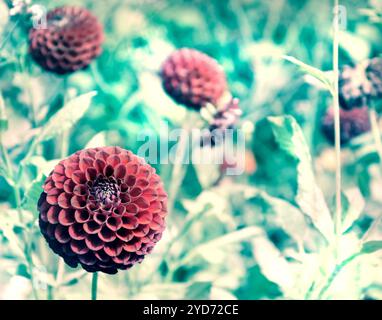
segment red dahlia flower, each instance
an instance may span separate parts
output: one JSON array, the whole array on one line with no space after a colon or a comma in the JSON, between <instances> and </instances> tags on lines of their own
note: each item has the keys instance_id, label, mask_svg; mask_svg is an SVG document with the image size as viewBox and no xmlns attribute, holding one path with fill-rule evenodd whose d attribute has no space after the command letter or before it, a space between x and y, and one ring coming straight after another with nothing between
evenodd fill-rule
<instances>
[{"instance_id":1,"label":"red dahlia flower","mask_svg":"<svg viewBox=\"0 0 382 320\"><path fill-rule=\"evenodd\" d=\"M32 28L29 35L30 47L30 52L35 61L47 70L59 74L67 74L86 67L90 64L92 60L100 54L102 50L101 45L103 41L103 29L96 17L91 14L88 10L78 7L64 6L66 7L60 7L48 12L47 17L47 28Z\"/></svg>"},{"instance_id":2,"label":"red dahlia flower","mask_svg":"<svg viewBox=\"0 0 382 320\"><path fill-rule=\"evenodd\" d=\"M118 147L89 148L78 152L63 160L56 166L43 185L43 191L38 202L39 220L41 231L53 251L62 257L69 266L76 267L79 263L86 270L90 272L100 271L111 274L115 273L120 269L126 269L143 260L146 254L150 253L155 245L160 239L165 226L165 219L167 212L167 196L160 179L153 168L131 152Z\"/></svg>"},{"instance_id":3,"label":"red dahlia flower","mask_svg":"<svg viewBox=\"0 0 382 320\"><path fill-rule=\"evenodd\" d=\"M353 138L362 134L370 130L370 124L368 112L368 109L365 105L365 107L346 110L340 109L340 138L341 144L345 144ZM334 109L330 108L325 115L322 122L322 131L323 133L330 143L334 144L335 139L334 120Z\"/></svg>"},{"instance_id":4,"label":"red dahlia flower","mask_svg":"<svg viewBox=\"0 0 382 320\"><path fill-rule=\"evenodd\" d=\"M356 107L368 106L373 100L382 98L382 58L374 58L363 62L353 67L349 66L345 66L342 70L339 77L340 100L342 108L349 109Z\"/></svg>"},{"instance_id":5,"label":"red dahlia flower","mask_svg":"<svg viewBox=\"0 0 382 320\"><path fill-rule=\"evenodd\" d=\"M185 48L176 51L167 58L162 67L161 73L162 83L165 90L176 102L197 110L201 109L206 103L211 103L215 105L225 92L227 88L226 78L223 70L216 60L201 52L191 49Z\"/></svg>"}]
</instances>

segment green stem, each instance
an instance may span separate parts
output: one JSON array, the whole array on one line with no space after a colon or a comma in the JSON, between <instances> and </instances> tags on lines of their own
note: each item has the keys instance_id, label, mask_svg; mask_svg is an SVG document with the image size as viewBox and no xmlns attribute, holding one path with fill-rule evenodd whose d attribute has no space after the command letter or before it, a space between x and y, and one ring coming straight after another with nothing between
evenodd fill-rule
<instances>
[{"instance_id":1,"label":"green stem","mask_svg":"<svg viewBox=\"0 0 382 320\"><path fill-rule=\"evenodd\" d=\"M6 43L10 38L13 33L17 27L20 21L20 19L18 19L13 25L11 29L6 36L5 36L0 44L0 48L1 52L4 47Z\"/></svg>"},{"instance_id":2,"label":"green stem","mask_svg":"<svg viewBox=\"0 0 382 320\"><path fill-rule=\"evenodd\" d=\"M334 74L333 93L332 91L333 99L334 110L335 130L335 141L336 163L336 204L335 223L336 245L337 257L338 253L339 243L342 231L342 214L341 191L341 156L340 133L340 117L339 94L339 23L338 25L339 19L338 13L339 0L334 0L334 6L335 4L334 13L334 25L333 32L334 30L333 41L333 68Z\"/></svg>"},{"instance_id":3,"label":"green stem","mask_svg":"<svg viewBox=\"0 0 382 320\"><path fill-rule=\"evenodd\" d=\"M304 297L304 300L309 300L316 287L316 281L313 281L309 288Z\"/></svg>"},{"instance_id":4,"label":"green stem","mask_svg":"<svg viewBox=\"0 0 382 320\"><path fill-rule=\"evenodd\" d=\"M7 172L7 173L12 180L13 180L13 172L10 160L8 153L3 144L2 139L2 132L0 132L0 147L1 155L3 156L4 162Z\"/></svg>"},{"instance_id":5,"label":"green stem","mask_svg":"<svg viewBox=\"0 0 382 320\"><path fill-rule=\"evenodd\" d=\"M18 185L18 182L15 182L14 185L13 189L14 193L15 201L15 205L17 209L19 217L19 220L22 225L24 225L24 220L21 208L21 203L22 203L21 199L20 188Z\"/></svg>"},{"instance_id":6,"label":"green stem","mask_svg":"<svg viewBox=\"0 0 382 320\"><path fill-rule=\"evenodd\" d=\"M68 143L70 135L70 129L67 129L63 131L60 138L61 141L60 146L61 146L60 151L60 157L61 159L67 156L68 155L69 147ZM64 105L65 105L68 99L68 79L66 76L63 80L63 89Z\"/></svg>"},{"instance_id":7,"label":"green stem","mask_svg":"<svg viewBox=\"0 0 382 320\"><path fill-rule=\"evenodd\" d=\"M17 210L18 215L20 224L24 226L24 220L22 211L21 206L22 205L21 192L18 182L19 181L15 181L14 174L9 155L2 142L2 136L0 132L0 149L5 161L6 168L8 172L7 173L8 177L12 180L12 185L15 201L15 207ZM24 248L23 250L25 258L27 262L28 268L30 274L30 278L32 290L33 295L36 300L38 300L38 294L36 289L34 280L33 275L33 263L31 253L31 247L28 240L25 235L24 230L21 235L24 244Z\"/></svg>"},{"instance_id":8,"label":"green stem","mask_svg":"<svg viewBox=\"0 0 382 320\"><path fill-rule=\"evenodd\" d=\"M335 208L334 221L335 231L334 253L337 262L340 255L340 243L342 232L342 216L341 181L341 158L340 123L340 114L339 91L339 0L334 0L333 41L332 62L333 72L333 82L330 90L333 100L334 118L335 140L335 160L336 164L335 177ZM320 298L330 286L337 274L342 269L341 264L336 266L335 270L329 278L327 285L323 288L319 294ZM316 286L317 281L315 279L306 294L307 298L311 296L312 292ZM339 265L340 269L338 270Z\"/></svg>"},{"instance_id":9,"label":"green stem","mask_svg":"<svg viewBox=\"0 0 382 320\"><path fill-rule=\"evenodd\" d=\"M318 295L318 299L322 299L323 296L327 291L330 287L337 276L343 269L345 267L356 258L360 255L360 253L356 253L351 256L343 261L339 264L338 263L329 277L326 283L319 293Z\"/></svg>"},{"instance_id":10,"label":"green stem","mask_svg":"<svg viewBox=\"0 0 382 320\"><path fill-rule=\"evenodd\" d=\"M91 292L91 300L97 300L97 295L98 279L98 272L94 272L92 275L92 279Z\"/></svg>"},{"instance_id":11,"label":"green stem","mask_svg":"<svg viewBox=\"0 0 382 320\"><path fill-rule=\"evenodd\" d=\"M28 151L26 155L22 160L21 163L22 165L27 164L29 160L33 155L36 150L37 146L38 148L39 139L38 137L34 137L34 138Z\"/></svg>"},{"instance_id":12,"label":"green stem","mask_svg":"<svg viewBox=\"0 0 382 320\"><path fill-rule=\"evenodd\" d=\"M177 234L169 244L163 254L163 258L160 264L167 260L168 257L174 244L178 242L179 243L188 233L191 228L197 220L204 215L204 213L209 209L206 205L202 210L185 222L182 228L181 228ZM169 271L166 278L169 281L172 275L172 271L170 269ZM174 268L171 269L174 270Z\"/></svg>"},{"instance_id":13,"label":"green stem","mask_svg":"<svg viewBox=\"0 0 382 320\"><path fill-rule=\"evenodd\" d=\"M96 64L97 63L92 63L90 66L90 70L92 74L94 80L97 85L103 93L113 95L114 91L112 86L111 86L106 82L104 81L103 77L100 73Z\"/></svg>"},{"instance_id":14,"label":"green stem","mask_svg":"<svg viewBox=\"0 0 382 320\"><path fill-rule=\"evenodd\" d=\"M186 129L186 127L183 127L182 133L179 139L176 152L176 157L172 172L171 183L169 191L168 206L168 213L173 211L176 199L178 193L184 178L185 172L184 168L185 166L184 162L185 156L187 151L189 130ZM189 119L185 118L185 123L187 123Z\"/></svg>"},{"instance_id":15,"label":"green stem","mask_svg":"<svg viewBox=\"0 0 382 320\"><path fill-rule=\"evenodd\" d=\"M140 93L137 91L130 95L128 99L122 106L119 111L118 119L122 118L123 119L128 118L129 113L142 101L142 97Z\"/></svg>"},{"instance_id":16,"label":"green stem","mask_svg":"<svg viewBox=\"0 0 382 320\"><path fill-rule=\"evenodd\" d=\"M54 291L52 286L50 285L48 285L47 290L47 300L54 300Z\"/></svg>"},{"instance_id":17,"label":"green stem","mask_svg":"<svg viewBox=\"0 0 382 320\"><path fill-rule=\"evenodd\" d=\"M68 130L64 130L61 135L60 140L61 138L61 142L60 157L61 159L65 158L68 154L69 149L68 142L69 137L70 133L70 131Z\"/></svg>"},{"instance_id":18,"label":"green stem","mask_svg":"<svg viewBox=\"0 0 382 320\"><path fill-rule=\"evenodd\" d=\"M24 221L23 214L21 208L22 203L21 196L21 191L19 186L18 181L15 181L14 174L9 155L2 142L2 136L0 132L0 149L5 161L6 168L8 172L7 173L9 177L12 181L12 186L14 194L15 200L15 206L17 210L19 219L21 225L24 225ZM31 248L28 240L26 239L24 230L21 235L23 239L24 247L23 252L24 250L24 255L27 262L28 268L30 274L30 278L32 290L33 295L36 300L38 299L38 295L33 277L33 263L31 255Z\"/></svg>"},{"instance_id":19,"label":"green stem","mask_svg":"<svg viewBox=\"0 0 382 320\"><path fill-rule=\"evenodd\" d=\"M24 246L24 255L27 262L30 278L33 296L37 301L39 299L37 290L35 286L35 284L33 272L34 267L33 266L32 254L32 250L30 242L26 237L24 231L23 231L22 235ZM14 190L16 205L20 221L20 222L23 226L24 224L23 214L21 208L21 200L20 189L17 183L17 181L14 185Z\"/></svg>"},{"instance_id":20,"label":"green stem","mask_svg":"<svg viewBox=\"0 0 382 320\"><path fill-rule=\"evenodd\" d=\"M59 258L58 261L58 266L56 276L56 286L60 286L63 280L65 271L65 263L63 259L61 258Z\"/></svg>"},{"instance_id":21,"label":"green stem","mask_svg":"<svg viewBox=\"0 0 382 320\"><path fill-rule=\"evenodd\" d=\"M376 149L377 152L379 157L379 163L382 169L382 145L381 134L378 122L378 118L377 113L374 106L370 106L369 110L369 114L371 129Z\"/></svg>"},{"instance_id":22,"label":"green stem","mask_svg":"<svg viewBox=\"0 0 382 320\"><path fill-rule=\"evenodd\" d=\"M10 179L12 183L11 183L14 195L15 201L15 207L17 210L18 215L20 224L24 226L24 222L23 215L21 208L21 204L22 202L21 197L21 193L18 181L15 181L15 178L10 158L8 152L3 144L2 136L2 132L0 130L0 149L3 160L4 160L5 168L7 172L8 179ZM21 236L23 240L24 246L23 250L25 258L27 262L28 268L30 275L31 285L34 298L38 299L37 291L34 284L33 273L33 263L30 250L29 242L26 238L23 229ZM0 100L1 105L3 102L0 96L1 102ZM3 111L5 114L5 110L1 110L3 114Z\"/></svg>"}]
</instances>

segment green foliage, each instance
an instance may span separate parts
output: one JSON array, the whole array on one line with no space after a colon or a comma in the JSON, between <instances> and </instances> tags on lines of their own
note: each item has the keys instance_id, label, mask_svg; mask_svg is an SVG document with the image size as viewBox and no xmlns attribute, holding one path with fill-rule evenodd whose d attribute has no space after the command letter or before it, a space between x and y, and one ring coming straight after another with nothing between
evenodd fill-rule
<instances>
[{"instance_id":1,"label":"green foliage","mask_svg":"<svg viewBox=\"0 0 382 320\"><path fill-rule=\"evenodd\" d=\"M361 252L363 253L367 253L367 254L376 252L377 251L382 249L382 241L371 241L364 243Z\"/></svg>"},{"instance_id":2,"label":"green foliage","mask_svg":"<svg viewBox=\"0 0 382 320\"><path fill-rule=\"evenodd\" d=\"M64 132L71 129L84 115L90 106L92 98L96 95L96 92L91 92L75 98L69 101L53 116L48 121L41 129L41 130L37 137L35 142L38 143L45 141L58 136Z\"/></svg>"},{"instance_id":3,"label":"green foliage","mask_svg":"<svg viewBox=\"0 0 382 320\"><path fill-rule=\"evenodd\" d=\"M37 208L37 204L41 194L42 190L42 185L45 181L46 177L47 176L43 175L42 178L34 180L28 190L24 196L23 202L22 204L22 208L32 213L36 216L38 215Z\"/></svg>"},{"instance_id":4,"label":"green foliage","mask_svg":"<svg viewBox=\"0 0 382 320\"><path fill-rule=\"evenodd\" d=\"M329 242L333 238L334 230L331 216L322 192L316 183L312 167L312 161L310 153L302 132L300 128L292 117L271 117L269 120L276 139L282 149L297 160L297 182L298 186L296 192L296 202L304 213L311 218L312 222L315 226L326 238Z\"/></svg>"},{"instance_id":5,"label":"green foliage","mask_svg":"<svg viewBox=\"0 0 382 320\"><path fill-rule=\"evenodd\" d=\"M318 80L324 85L327 90L331 91L332 89L332 85L333 81L328 77L328 74L303 62L293 57L289 56L284 56L284 59L296 65L305 73L313 77Z\"/></svg>"},{"instance_id":6,"label":"green foliage","mask_svg":"<svg viewBox=\"0 0 382 320\"><path fill-rule=\"evenodd\" d=\"M172 164L153 163L168 190L176 193L173 208L169 213L163 238L142 264L113 276L99 275L99 299L378 299L382 297L380 216L382 173L372 135L367 133L342 148L342 233L335 235L332 203L334 196L335 173L332 164L334 150L325 140L320 131L322 113L330 106L333 92L332 59L332 8L330 2L308 1L213 0L209 1L101 1L79 0L37 1L49 9L60 5L75 4L87 7L99 18L105 29L103 52L88 68L67 76L51 75L39 68L29 56L27 45L27 19L9 16L4 0L0 0L0 297L9 299L9 292L16 292L16 299L90 299L91 276L83 270L70 268L50 250L39 231L37 205L45 179L60 160L83 148L110 145L117 145L136 152L143 143L136 138L148 129L160 146L164 141L159 124L163 119L173 128L200 126L200 115L173 102L163 91L159 74L161 63L176 48L193 47L215 57L225 70L232 95L239 98L244 113L239 126L246 134L246 151L256 158L241 176L223 176L218 164L205 165L187 164L177 171ZM354 63L381 53L381 9L372 1L347 1L347 29L340 32L340 64ZM31 292L31 280L39 284L36 292Z\"/></svg>"}]
</instances>

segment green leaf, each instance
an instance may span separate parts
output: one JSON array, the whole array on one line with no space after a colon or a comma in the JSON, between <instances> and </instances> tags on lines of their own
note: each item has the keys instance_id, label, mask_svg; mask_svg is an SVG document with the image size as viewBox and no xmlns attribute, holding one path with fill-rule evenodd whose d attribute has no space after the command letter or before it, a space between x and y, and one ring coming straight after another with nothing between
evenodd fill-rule
<instances>
[{"instance_id":1,"label":"green leaf","mask_svg":"<svg viewBox=\"0 0 382 320\"><path fill-rule=\"evenodd\" d=\"M25 210L32 212L35 217L37 214L37 204L41 194L43 191L42 186L45 180L46 180L46 176L44 174L42 177L33 181L30 187L26 193L23 200L22 207Z\"/></svg>"},{"instance_id":2,"label":"green leaf","mask_svg":"<svg viewBox=\"0 0 382 320\"><path fill-rule=\"evenodd\" d=\"M61 283L56 283L56 286L60 287L61 286L70 286L74 285L80 281L86 276L89 274L83 270L79 270L74 272L73 272L66 275L62 281Z\"/></svg>"},{"instance_id":3,"label":"green leaf","mask_svg":"<svg viewBox=\"0 0 382 320\"><path fill-rule=\"evenodd\" d=\"M283 255L275 245L263 235L264 236L255 238L252 242L253 246L253 254L257 263L258 264L263 275L269 280L274 283L278 285L279 287L284 293L287 297L296 285L296 276L292 266L288 262Z\"/></svg>"},{"instance_id":4,"label":"green leaf","mask_svg":"<svg viewBox=\"0 0 382 320\"><path fill-rule=\"evenodd\" d=\"M311 66L291 56L283 56L284 59L294 64L300 68L300 70L309 75L320 81L326 87L328 91L332 91L332 82L325 72L321 70Z\"/></svg>"},{"instance_id":5,"label":"green leaf","mask_svg":"<svg viewBox=\"0 0 382 320\"><path fill-rule=\"evenodd\" d=\"M312 221L314 225L325 237L330 242L334 234L334 227L330 212L321 189L317 186L312 166L312 161L310 153L302 131L300 127L292 116L283 116L279 117L269 117L268 120L270 122L274 136L281 149L294 158L297 162L297 191L295 199L300 208Z\"/></svg>"},{"instance_id":6,"label":"green leaf","mask_svg":"<svg viewBox=\"0 0 382 320\"><path fill-rule=\"evenodd\" d=\"M196 282L189 285L186 290L185 299L196 300L194 299L198 300L209 299L212 286L211 282Z\"/></svg>"},{"instance_id":7,"label":"green leaf","mask_svg":"<svg viewBox=\"0 0 382 320\"><path fill-rule=\"evenodd\" d=\"M54 168L60 161L60 159L56 159L47 161L44 157L40 156L34 156L30 158L29 163L30 164L34 166L37 170L38 177L39 176L43 175L47 176L51 173Z\"/></svg>"},{"instance_id":8,"label":"green leaf","mask_svg":"<svg viewBox=\"0 0 382 320\"><path fill-rule=\"evenodd\" d=\"M361 251L361 253L363 253L368 254L373 253L382 249L382 240L378 240L380 241L369 241L363 244Z\"/></svg>"},{"instance_id":9,"label":"green leaf","mask_svg":"<svg viewBox=\"0 0 382 320\"><path fill-rule=\"evenodd\" d=\"M224 235L213 239L197 246L188 252L188 254L184 257L184 261L190 260L194 257L199 254L203 255L209 252L213 252L213 251L223 247L223 248L230 245L239 243L246 240L252 239L261 234L261 230L257 227L251 226L252 227L247 227Z\"/></svg>"},{"instance_id":10,"label":"green leaf","mask_svg":"<svg viewBox=\"0 0 382 320\"><path fill-rule=\"evenodd\" d=\"M279 227L280 227L291 237L296 240L301 242L307 234L307 225L305 217L303 213L296 207L290 203L285 200L279 198L273 197L262 191L259 191L255 196L253 200L260 200L265 203L268 207L267 213L273 213L274 215L273 219Z\"/></svg>"},{"instance_id":11,"label":"green leaf","mask_svg":"<svg viewBox=\"0 0 382 320\"><path fill-rule=\"evenodd\" d=\"M2 94L0 92L0 132L5 132L8 128L8 122L7 115L6 115L4 102Z\"/></svg>"},{"instance_id":12,"label":"green leaf","mask_svg":"<svg viewBox=\"0 0 382 320\"><path fill-rule=\"evenodd\" d=\"M91 103L92 99L97 93L93 91L77 97L71 100L51 118L49 120L42 128L40 133L37 139L36 143L48 140L59 135L64 132L72 128L84 115L88 109Z\"/></svg>"},{"instance_id":13,"label":"green leaf","mask_svg":"<svg viewBox=\"0 0 382 320\"><path fill-rule=\"evenodd\" d=\"M30 279L30 273L28 272L28 268L26 264L19 264L17 268L16 273L17 275L25 277L25 278Z\"/></svg>"},{"instance_id":14,"label":"green leaf","mask_svg":"<svg viewBox=\"0 0 382 320\"><path fill-rule=\"evenodd\" d=\"M3 132L7 131L8 127L8 120L4 119L0 119L0 132Z\"/></svg>"},{"instance_id":15,"label":"green leaf","mask_svg":"<svg viewBox=\"0 0 382 320\"><path fill-rule=\"evenodd\" d=\"M365 205L365 201L359 189L358 188L354 188L345 191L342 195L343 222L342 223L342 232L346 232L358 219L362 213L364 209Z\"/></svg>"},{"instance_id":16,"label":"green leaf","mask_svg":"<svg viewBox=\"0 0 382 320\"><path fill-rule=\"evenodd\" d=\"M13 210L0 211L0 235L2 234L4 238L8 240L9 246L11 253L17 256L22 261L25 259L23 245L20 236L17 232L18 229L24 227L20 223L18 216L18 211L11 209ZM29 221L29 218L26 211L23 211L22 213L24 217L28 218Z\"/></svg>"},{"instance_id":17,"label":"green leaf","mask_svg":"<svg viewBox=\"0 0 382 320\"><path fill-rule=\"evenodd\" d=\"M107 145L106 136L107 132L105 131L101 131L103 132L100 132L94 136L93 137L87 144L85 148L91 148L102 147Z\"/></svg>"}]
</instances>

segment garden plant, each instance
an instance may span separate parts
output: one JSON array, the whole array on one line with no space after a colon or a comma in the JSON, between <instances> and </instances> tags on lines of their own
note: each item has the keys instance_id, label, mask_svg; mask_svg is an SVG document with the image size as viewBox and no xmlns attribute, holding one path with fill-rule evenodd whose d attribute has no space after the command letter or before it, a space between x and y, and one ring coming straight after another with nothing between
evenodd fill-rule
<instances>
[{"instance_id":1,"label":"garden plant","mask_svg":"<svg viewBox=\"0 0 382 320\"><path fill-rule=\"evenodd\" d=\"M291 299L295 300L336 299L381 299L382 295L382 119L382 0L376 0L223 0L114 0L102 1L80 0L0 0L0 298L44 300L65 299Z\"/></svg>"}]
</instances>

